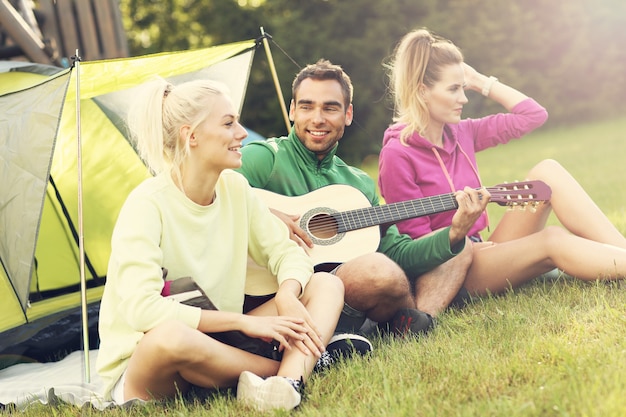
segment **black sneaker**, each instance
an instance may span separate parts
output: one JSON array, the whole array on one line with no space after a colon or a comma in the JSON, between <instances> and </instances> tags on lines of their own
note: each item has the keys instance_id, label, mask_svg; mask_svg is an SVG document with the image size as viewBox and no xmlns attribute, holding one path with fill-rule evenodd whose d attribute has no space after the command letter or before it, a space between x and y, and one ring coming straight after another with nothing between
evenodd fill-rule
<instances>
[{"instance_id":1,"label":"black sneaker","mask_svg":"<svg viewBox=\"0 0 626 417\"><path fill-rule=\"evenodd\" d=\"M416 309L408 308L402 308L396 312L388 322L379 323L378 327L382 334L388 334L390 333L397 336L403 336L409 334L424 334L431 330L435 325L433 317L429 314Z\"/></svg>"},{"instance_id":2,"label":"black sneaker","mask_svg":"<svg viewBox=\"0 0 626 417\"><path fill-rule=\"evenodd\" d=\"M326 348L322 355L318 360L314 369L317 373L324 370L332 366L335 362L341 358L351 357L355 353L363 355L373 351L373 347L370 341L361 335L345 333L336 333L330 340Z\"/></svg>"}]
</instances>

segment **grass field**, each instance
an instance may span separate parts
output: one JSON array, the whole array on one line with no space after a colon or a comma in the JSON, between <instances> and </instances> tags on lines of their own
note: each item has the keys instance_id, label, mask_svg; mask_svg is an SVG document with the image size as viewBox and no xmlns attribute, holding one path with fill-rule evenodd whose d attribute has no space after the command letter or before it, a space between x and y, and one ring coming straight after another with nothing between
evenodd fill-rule
<instances>
[{"instance_id":1,"label":"grass field","mask_svg":"<svg viewBox=\"0 0 626 417\"><path fill-rule=\"evenodd\" d=\"M375 340L375 350L371 356L344 361L324 375L315 375L307 385L307 397L299 409L291 413L279 411L268 414L279 416L447 416L587 416L620 417L626 414L626 286L621 283L586 283L561 276L543 279L504 295L476 300L464 309L447 311L440 317L438 327L426 337L397 340ZM535 163L544 158L555 158L571 171L620 230L626 234L626 168L623 160L626 155L626 119L538 133L516 142L484 152L480 156L481 172L485 185L524 179L526 171ZM229 390L216 395L102 412L65 406L36 406L21 414L25 416L69 416L86 415L119 416L249 416L258 414L235 402ZM496 224L505 209L492 203L489 207L492 224ZM366 166L367 170L375 175L376 166Z\"/></svg>"}]
</instances>

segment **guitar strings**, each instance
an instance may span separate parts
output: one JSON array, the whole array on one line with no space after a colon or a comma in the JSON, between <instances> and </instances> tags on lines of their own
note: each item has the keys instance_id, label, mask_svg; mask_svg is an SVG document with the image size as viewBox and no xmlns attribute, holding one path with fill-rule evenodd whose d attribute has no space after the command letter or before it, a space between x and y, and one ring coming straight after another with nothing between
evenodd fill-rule
<instances>
[{"instance_id":1,"label":"guitar strings","mask_svg":"<svg viewBox=\"0 0 626 417\"><path fill-rule=\"evenodd\" d=\"M310 230L314 229L317 233L342 232L359 229L392 222L396 217L407 219L430 214L415 215L415 205L424 210L428 206L435 212L448 211L458 207L453 193L441 195L429 197L419 200L415 200L364 208L355 209L338 213L326 213L322 215L317 215L311 218L308 224ZM528 190L528 187L517 188L513 186L508 191L506 187L492 187L486 189L493 195L498 195L504 190L504 194L511 205L515 205L515 200L532 200L537 197L533 194L524 194L520 191ZM512 196L510 191L516 191L521 193ZM453 207L446 207L446 203L453 203ZM526 201L517 205L527 204ZM531 204L538 204L537 200Z\"/></svg>"},{"instance_id":2,"label":"guitar strings","mask_svg":"<svg viewBox=\"0 0 626 417\"><path fill-rule=\"evenodd\" d=\"M309 230L313 229L317 232L332 232L330 231L342 232L359 229L391 222L398 217L406 218L417 217L426 214L430 211L439 212L453 209L457 206L452 194L430 197L421 201L412 201L351 210L339 213L326 213L322 215L317 215L311 218L309 222ZM424 214L416 215L416 210L421 210Z\"/></svg>"}]
</instances>

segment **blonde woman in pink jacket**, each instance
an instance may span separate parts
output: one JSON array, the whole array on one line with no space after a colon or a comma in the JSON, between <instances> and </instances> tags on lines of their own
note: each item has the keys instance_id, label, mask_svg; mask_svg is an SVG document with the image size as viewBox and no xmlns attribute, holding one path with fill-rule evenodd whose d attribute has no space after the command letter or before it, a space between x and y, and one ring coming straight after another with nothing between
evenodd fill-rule
<instances>
[{"instance_id":1,"label":"blonde woman in pink jacket","mask_svg":"<svg viewBox=\"0 0 626 417\"><path fill-rule=\"evenodd\" d=\"M406 34L398 45L390 68L390 81L395 103L395 123L386 130L379 162L379 184L383 197L389 203L454 192L465 187L481 187L481 182L475 153L520 137L542 125L547 119L547 111L530 97L492 77L487 77L465 63L459 49L449 41L434 35L424 28ZM508 210L498 225L491 225L493 232L485 242L480 234L487 226L486 213L470 228L469 237L473 242L472 261L463 282L464 289L474 296L502 292L556 268L583 280L618 279L626 277L626 239L612 224L573 177L555 160L543 160L530 170L526 178L545 182L551 189L551 199L534 210ZM502 105L508 111L476 119L461 119L462 109L468 101L465 90L474 90ZM399 222L398 229L416 239L449 224L453 211ZM550 212L556 214L562 226L545 226Z\"/></svg>"}]
</instances>

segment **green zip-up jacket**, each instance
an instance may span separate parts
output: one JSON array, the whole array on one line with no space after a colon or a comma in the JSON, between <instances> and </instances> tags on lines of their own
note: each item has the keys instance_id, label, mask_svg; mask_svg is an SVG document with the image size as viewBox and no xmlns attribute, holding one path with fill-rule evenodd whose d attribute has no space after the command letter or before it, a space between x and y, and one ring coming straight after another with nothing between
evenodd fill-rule
<instances>
[{"instance_id":1,"label":"green zip-up jacket","mask_svg":"<svg viewBox=\"0 0 626 417\"><path fill-rule=\"evenodd\" d=\"M292 129L288 137L272 138L265 141L250 142L242 148L243 164L239 171L247 178L251 186L287 196L300 196L331 184L345 184L360 190L367 198L372 206L378 206L380 202L376 190L374 181L362 170L348 165L336 155L337 145L321 162L314 153L305 148ZM449 241L449 228L444 228L429 236L416 240L411 239L408 235L400 234L396 226L392 225L388 227L380 227L381 235L378 250L400 265L410 279L414 279L450 259L463 249L464 241L451 249Z\"/></svg>"}]
</instances>

